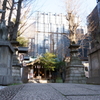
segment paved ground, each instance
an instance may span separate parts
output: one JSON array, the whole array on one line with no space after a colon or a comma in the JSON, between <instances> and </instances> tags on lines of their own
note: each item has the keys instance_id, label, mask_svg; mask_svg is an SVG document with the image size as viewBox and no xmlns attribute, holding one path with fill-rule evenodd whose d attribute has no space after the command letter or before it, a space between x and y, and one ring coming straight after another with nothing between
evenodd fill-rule
<instances>
[{"instance_id":1,"label":"paved ground","mask_svg":"<svg viewBox=\"0 0 100 100\"><path fill-rule=\"evenodd\" d=\"M100 85L91 85L81 84L77 84L61 83L28 83L26 84L13 86L9 86L5 88L0 90L0 100L100 100Z\"/></svg>"},{"instance_id":2,"label":"paved ground","mask_svg":"<svg viewBox=\"0 0 100 100\"><path fill-rule=\"evenodd\" d=\"M0 90L4 88L6 88L6 86L0 86Z\"/></svg>"}]
</instances>

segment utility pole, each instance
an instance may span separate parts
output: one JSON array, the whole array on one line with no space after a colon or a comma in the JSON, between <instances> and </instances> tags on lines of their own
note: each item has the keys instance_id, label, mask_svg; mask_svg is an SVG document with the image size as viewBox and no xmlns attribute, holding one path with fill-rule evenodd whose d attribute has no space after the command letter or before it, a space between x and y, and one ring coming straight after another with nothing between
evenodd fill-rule
<instances>
[{"instance_id":1,"label":"utility pole","mask_svg":"<svg viewBox=\"0 0 100 100\"><path fill-rule=\"evenodd\" d=\"M36 36L37 40L37 45L36 56L38 55L38 35L39 23L38 18L39 20L39 11L37 14L37 34L36 32L37 36L36 34L37 38Z\"/></svg>"},{"instance_id":2,"label":"utility pole","mask_svg":"<svg viewBox=\"0 0 100 100\"><path fill-rule=\"evenodd\" d=\"M44 37L43 44L43 53L45 53L45 14L44 12L43 21L43 25L44 27L43 32L44 34L43 39Z\"/></svg>"}]
</instances>

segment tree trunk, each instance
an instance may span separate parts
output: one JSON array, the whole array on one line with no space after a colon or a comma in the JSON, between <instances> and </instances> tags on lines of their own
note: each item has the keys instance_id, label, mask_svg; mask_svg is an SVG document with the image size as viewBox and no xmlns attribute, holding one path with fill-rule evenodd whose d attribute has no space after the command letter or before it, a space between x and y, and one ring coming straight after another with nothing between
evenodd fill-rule
<instances>
[{"instance_id":1,"label":"tree trunk","mask_svg":"<svg viewBox=\"0 0 100 100\"><path fill-rule=\"evenodd\" d=\"M12 0L12 6L11 7L9 16L8 21L8 27L9 25L11 20L13 9L14 4L14 0Z\"/></svg>"},{"instance_id":2,"label":"tree trunk","mask_svg":"<svg viewBox=\"0 0 100 100\"><path fill-rule=\"evenodd\" d=\"M18 5L17 14L15 23L14 28L13 36L13 40L16 41L18 28L19 26L20 21L21 9L21 5L23 0L19 0Z\"/></svg>"},{"instance_id":3,"label":"tree trunk","mask_svg":"<svg viewBox=\"0 0 100 100\"><path fill-rule=\"evenodd\" d=\"M2 10L4 10L6 11L6 8L7 0L4 0L3 3L2 7L3 5ZM5 20L5 12L3 12L1 18L1 20Z\"/></svg>"},{"instance_id":4,"label":"tree trunk","mask_svg":"<svg viewBox=\"0 0 100 100\"><path fill-rule=\"evenodd\" d=\"M46 74L46 69L44 67L44 72L45 78L45 80L47 75Z\"/></svg>"}]
</instances>

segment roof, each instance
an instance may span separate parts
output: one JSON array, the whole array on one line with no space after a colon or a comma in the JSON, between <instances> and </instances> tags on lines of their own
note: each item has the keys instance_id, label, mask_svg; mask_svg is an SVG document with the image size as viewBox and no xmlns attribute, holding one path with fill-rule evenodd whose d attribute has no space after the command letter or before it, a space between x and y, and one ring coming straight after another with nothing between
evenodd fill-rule
<instances>
[{"instance_id":1,"label":"roof","mask_svg":"<svg viewBox=\"0 0 100 100\"><path fill-rule=\"evenodd\" d=\"M18 47L18 52L21 53L27 53L28 51L28 47Z\"/></svg>"},{"instance_id":2,"label":"roof","mask_svg":"<svg viewBox=\"0 0 100 100\"><path fill-rule=\"evenodd\" d=\"M34 58L30 57L29 61L25 61L27 66L35 64L39 59L40 58Z\"/></svg>"}]
</instances>

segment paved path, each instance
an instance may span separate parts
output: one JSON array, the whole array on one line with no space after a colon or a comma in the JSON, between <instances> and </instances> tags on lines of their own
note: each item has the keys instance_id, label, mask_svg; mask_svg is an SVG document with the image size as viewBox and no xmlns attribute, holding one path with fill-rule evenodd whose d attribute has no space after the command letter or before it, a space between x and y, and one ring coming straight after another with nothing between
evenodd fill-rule
<instances>
[{"instance_id":1,"label":"paved path","mask_svg":"<svg viewBox=\"0 0 100 100\"><path fill-rule=\"evenodd\" d=\"M0 90L7 87L8 86L0 86Z\"/></svg>"},{"instance_id":2,"label":"paved path","mask_svg":"<svg viewBox=\"0 0 100 100\"><path fill-rule=\"evenodd\" d=\"M1 90L0 91L0 100L100 100L100 85L90 85L80 84L76 84L60 83L28 83L26 84L13 86L9 86Z\"/></svg>"}]
</instances>

